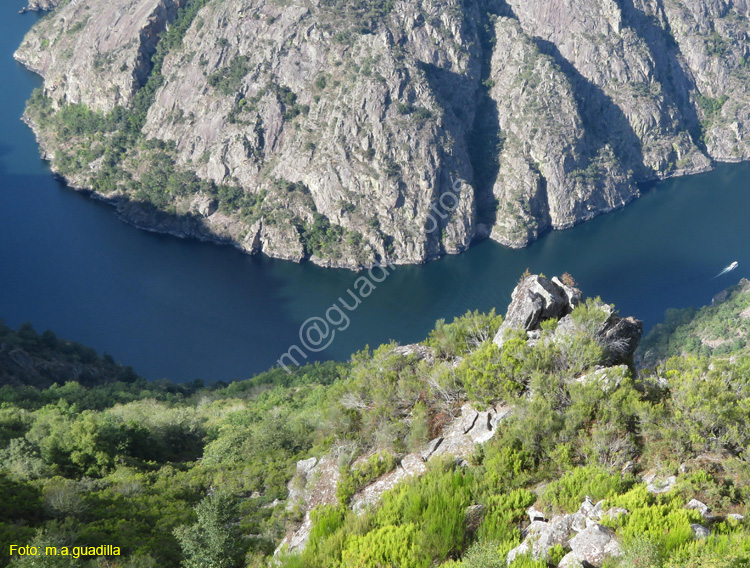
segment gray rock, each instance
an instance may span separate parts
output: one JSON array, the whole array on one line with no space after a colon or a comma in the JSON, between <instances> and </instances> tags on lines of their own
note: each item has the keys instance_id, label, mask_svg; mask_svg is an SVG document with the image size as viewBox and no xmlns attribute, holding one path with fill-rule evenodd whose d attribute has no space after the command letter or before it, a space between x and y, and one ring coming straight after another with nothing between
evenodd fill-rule
<instances>
[{"instance_id":1,"label":"gray rock","mask_svg":"<svg viewBox=\"0 0 750 568\"><path fill-rule=\"evenodd\" d=\"M577 512L587 518L591 516L594 510L595 506L592 499L588 496L586 496L579 509Z\"/></svg>"},{"instance_id":2,"label":"gray rock","mask_svg":"<svg viewBox=\"0 0 750 568\"><path fill-rule=\"evenodd\" d=\"M710 530L703 526L702 525L694 523L690 525L694 535L695 539L702 539L707 538L711 534Z\"/></svg>"},{"instance_id":3,"label":"gray rock","mask_svg":"<svg viewBox=\"0 0 750 568\"><path fill-rule=\"evenodd\" d=\"M198 213L204 217L208 217L217 211L218 207L218 202L214 199L208 197L204 197L197 202L196 206Z\"/></svg>"},{"instance_id":4,"label":"gray rock","mask_svg":"<svg viewBox=\"0 0 750 568\"><path fill-rule=\"evenodd\" d=\"M704 519L711 518L710 512L710 508L705 504L695 499L691 499L684 507L688 509L693 509L698 511Z\"/></svg>"},{"instance_id":5,"label":"gray rock","mask_svg":"<svg viewBox=\"0 0 750 568\"><path fill-rule=\"evenodd\" d=\"M580 289L565 284L556 276L552 278L552 282L558 286L562 289L565 295L569 305L574 308L576 306L583 300L583 295Z\"/></svg>"},{"instance_id":6,"label":"gray rock","mask_svg":"<svg viewBox=\"0 0 750 568\"><path fill-rule=\"evenodd\" d=\"M529 517L529 521L532 523L535 521L547 521L546 517L544 513L538 510L532 505L527 511Z\"/></svg>"},{"instance_id":7,"label":"gray rock","mask_svg":"<svg viewBox=\"0 0 750 568\"><path fill-rule=\"evenodd\" d=\"M505 317L494 339L495 343L500 347L504 343L506 331L516 329L528 331L537 329L542 321L553 318L558 319L569 313L572 309L565 291L562 287L538 275L533 275L525 278L517 285L512 294L512 300Z\"/></svg>"},{"instance_id":8,"label":"gray rock","mask_svg":"<svg viewBox=\"0 0 750 568\"><path fill-rule=\"evenodd\" d=\"M566 515L556 516L548 522L538 519L538 511L529 509L529 516L535 518L527 528L523 542L518 546L510 551L506 559L508 564L512 563L517 557L526 554L530 554L536 559L547 559L551 548L557 545L565 547L573 533L573 524L574 520L572 515Z\"/></svg>"},{"instance_id":9,"label":"gray rock","mask_svg":"<svg viewBox=\"0 0 750 568\"><path fill-rule=\"evenodd\" d=\"M296 0L280 5L244 0L230 0L205 6L183 40L163 61L163 82L148 113L144 136L176 143L177 162L204 179L234 183L254 197L265 191L262 246L242 250L299 260L299 237L288 222L295 217L309 224L317 212L334 225L362 235L361 246L343 249L340 257L312 255L318 264L355 267L388 255L400 263L419 262L464 250L475 236L487 236L508 246L523 247L549 228L565 228L620 207L640 195L637 181L706 171L713 160L734 162L750 158L750 82L741 67L748 50L747 4L690 0L625 3L600 0L507 0L498 18L486 19L487 6L477 1L399 2L390 13L367 24L345 2L340 9ZM182 2L171 0L30 0L30 8L57 8L50 17L36 23L15 56L45 77L45 93L58 105L81 102L99 111L128 104L149 75L151 54ZM496 155L480 156L498 170L489 189L477 188L472 164L472 126L480 120L490 137L503 135ZM225 217L211 215L211 228L239 245L248 227L237 211ZM489 62L491 117L481 111L482 62ZM219 89L211 80L230 68L240 60L247 73ZM52 157L69 141L38 131ZM480 223L477 211L497 199L492 223ZM288 192L267 180L301 183L306 191ZM480 37L489 25L495 39L489 52ZM369 33L349 34L354 21L370 26ZM703 123L705 144L696 142L690 132ZM72 180L91 188L92 176L82 173ZM718 102L707 112L696 92ZM279 95L281 89L296 96L295 106ZM456 191L455 181L461 178L468 191ZM346 44L331 39L346 36Z\"/></svg>"},{"instance_id":10,"label":"gray rock","mask_svg":"<svg viewBox=\"0 0 750 568\"><path fill-rule=\"evenodd\" d=\"M613 507L606 511L602 516L602 518L618 519L619 517L630 514L627 509L619 507Z\"/></svg>"},{"instance_id":11,"label":"gray rock","mask_svg":"<svg viewBox=\"0 0 750 568\"><path fill-rule=\"evenodd\" d=\"M595 504L593 509L589 517L595 520L600 520L603 516L603 506L605 502L604 500L601 500Z\"/></svg>"},{"instance_id":12,"label":"gray rock","mask_svg":"<svg viewBox=\"0 0 750 568\"><path fill-rule=\"evenodd\" d=\"M572 521L571 527L573 531L577 533L582 531L587 528L587 517L579 511L571 515Z\"/></svg>"},{"instance_id":13,"label":"gray rock","mask_svg":"<svg viewBox=\"0 0 750 568\"><path fill-rule=\"evenodd\" d=\"M427 461L435 452L443 442L443 437L439 437L434 439L429 442L426 449L422 452L421 456L423 461Z\"/></svg>"},{"instance_id":14,"label":"gray rock","mask_svg":"<svg viewBox=\"0 0 750 568\"><path fill-rule=\"evenodd\" d=\"M557 545L565 547L573 534L573 519L571 515L561 515L553 518L548 524L544 531L539 534L532 546L532 555L537 559L547 559L551 548Z\"/></svg>"},{"instance_id":15,"label":"gray rock","mask_svg":"<svg viewBox=\"0 0 750 568\"><path fill-rule=\"evenodd\" d=\"M740 514L732 513L731 513L727 515L727 518L740 522L744 520L744 516Z\"/></svg>"},{"instance_id":16,"label":"gray rock","mask_svg":"<svg viewBox=\"0 0 750 568\"><path fill-rule=\"evenodd\" d=\"M594 523L571 539L569 543L572 552L582 563L590 565L596 568L601 566L606 558L620 556L622 553L622 549L616 538L615 533L609 528L599 524Z\"/></svg>"},{"instance_id":17,"label":"gray rock","mask_svg":"<svg viewBox=\"0 0 750 568\"><path fill-rule=\"evenodd\" d=\"M563 557L558 565L558 568L584 568L583 564L573 552L570 552Z\"/></svg>"},{"instance_id":18,"label":"gray rock","mask_svg":"<svg viewBox=\"0 0 750 568\"><path fill-rule=\"evenodd\" d=\"M654 494L660 494L669 492L673 489L677 481L676 476L669 476L665 478L653 478L647 482L647 491ZM645 477L643 481L646 481Z\"/></svg>"},{"instance_id":19,"label":"gray rock","mask_svg":"<svg viewBox=\"0 0 750 568\"><path fill-rule=\"evenodd\" d=\"M643 328L642 322L632 317L621 318L610 304L600 303L596 306L604 313L603 321L582 330L571 316L566 316L561 319L555 331L555 341L564 342L576 334L582 332L593 337L604 349L605 353L599 364L608 367L616 365L632 363L633 356L642 336Z\"/></svg>"}]
</instances>

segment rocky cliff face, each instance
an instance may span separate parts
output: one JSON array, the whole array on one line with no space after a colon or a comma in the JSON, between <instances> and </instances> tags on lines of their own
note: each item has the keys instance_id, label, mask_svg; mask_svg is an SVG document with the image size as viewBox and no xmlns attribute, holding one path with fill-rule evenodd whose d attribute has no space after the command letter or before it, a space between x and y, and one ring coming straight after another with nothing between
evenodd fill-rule
<instances>
[{"instance_id":1,"label":"rocky cliff face","mask_svg":"<svg viewBox=\"0 0 750 568\"><path fill-rule=\"evenodd\" d=\"M201 221L200 236L215 234L249 252L356 268L386 257L396 263L419 262L466 249L474 238L488 236L508 246L522 247L550 228L564 228L620 206L638 196L638 181L707 170L712 160L741 161L750 155L747 131L750 42L747 3L703 0L621 0L520 2L515 0L339 1L210 0L77 0L61 6L31 30L16 57L45 77L46 118L74 103L105 113L122 108L145 114L137 124L138 137L114 162L126 176L103 185L101 159L85 152L103 138L84 133L73 147L53 121L32 116L44 147L74 183L123 200L140 199L179 216L197 216ZM151 166L141 147L148 140L164 142L177 170L191 172L216 187L232 187L232 200L202 189L182 195L174 191L163 199L137 197L137 187ZM182 34L155 71L151 61L167 31Z\"/></svg>"}]
</instances>

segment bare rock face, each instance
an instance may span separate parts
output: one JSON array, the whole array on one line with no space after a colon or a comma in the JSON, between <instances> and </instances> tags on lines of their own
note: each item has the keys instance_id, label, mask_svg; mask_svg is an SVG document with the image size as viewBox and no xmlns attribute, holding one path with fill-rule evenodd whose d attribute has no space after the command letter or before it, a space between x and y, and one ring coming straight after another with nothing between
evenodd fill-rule
<instances>
[{"instance_id":1,"label":"bare rock face","mask_svg":"<svg viewBox=\"0 0 750 568\"><path fill-rule=\"evenodd\" d=\"M353 495L350 504L351 509L360 513L377 504L384 493L406 479L425 472L429 461L443 455L449 455L459 460L469 457L476 450L476 446L493 438L502 420L511 413L508 407L500 407L480 412L465 404L459 416L446 427L441 436L429 442L421 452L408 454L400 458L396 468L368 484ZM337 461L331 454L319 460L315 458L298 461L296 475L288 485L287 511L299 507L304 514L303 521L288 532L277 549L276 554L284 550L291 552L300 551L305 548L312 526L310 512L315 506L337 504L336 494L340 472ZM363 456L357 461L364 461L367 456Z\"/></svg>"},{"instance_id":2,"label":"bare rock face","mask_svg":"<svg viewBox=\"0 0 750 568\"><path fill-rule=\"evenodd\" d=\"M587 528L579 533L571 539L569 545L574 556L585 565L588 565L597 568L601 566L606 558L620 556L623 552L613 530L597 523L593 523Z\"/></svg>"},{"instance_id":3,"label":"bare rock face","mask_svg":"<svg viewBox=\"0 0 750 568\"><path fill-rule=\"evenodd\" d=\"M29 0L27 10L34 11L47 11L52 10L58 6L61 2L61 0Z\"/></svg>"},{"instance_id":4,"label":"bare rock face","mask_svg":"<svg viewBox=\"0 0 750 568\"><path fill-rule=\"evenodd\" d=\"M319 461L315 457L298 461L296 474L288 484L288 490L287 511L299 506L304 514L302 522L296 529L287 534L280 544L276 552L283 550L291 552L301 551L306 543L313 525L310 513L317 505L333 505L337 503L336 493L340 473L337 462L332 456L327 456Z\"/></svg>"},{"instance_id":5,"label":"bare rock face","mask_svg":"<svg viewBox=\"0 0 750 568\"><path fill-rule=\"evenodd\" d=\"M44 91L58 106L77 103L83 104L95 110L108 111L115 107L128 105L137 90L144 85L151 70L151 59L161 34L176 15L179 0L126 0L115 2L103 2L95 0L75 0L67 3L34 26L15 55L19 61L45 78Z\"/></svg>"},{"instance_id":6,"label":"bare rock face","mask_svg":"<svg viewBox=\"0 0 750 568\"><path fill-rule=\"evenodd\" d=\"M513 291L512 300L505 317L494 339L495 344L501 348L506 339L506 335L509 330L525 330L530 340L535 341L540 337L539 329L542 322L551 319L558 319L558 324L550 340L563 343L579 334L584 333L597 341L603 347L603 355L598 364L605 367L623 364L630 364L641 337L643 329L642 322L632 317L620 318L612 306L599 302L592 308L599 313L580 323L573 315L573 311L581 301L582 295L580 290L564 284L557 278L549 280L536 274L524 278ZM588 380L607 380L600 372L589 375Z\"/></svg>"},{"instance_id":7,"label":"bare rock face","mask_svg":"<svg viewBox=\"0 0 750 568\"><path fill-rule=\"evenodd\" d=\"M506 330L519 329L527 331L538 329L542 321L549 319L559 319L570 313L581 298L580 291L564 286L561 282L547 279L537 275L532 275L523 279L521 283L515 288L512 294L512 300L502 324L495 337L494 342L499 346L503 346Z\"/></svg>"},{"instance_id":8,"label":"bare rock face","mask_svg":"<svg viewBox=\"0 0 750 568\"><path fill-rule=\"evenodd\" d=\"M599 303L596 308L605 314L601 322L595 325L593 329L586 329L600 344L604 349L604 356L600 363L603 367L631 363L643 332L643 322L632 317L619 317L611 305ZM559 322L554 335L559 338L572 335L582 330L572 317L569 315L564 317Z\"/></svg>"},{"instance_id":9,"label":"bare rock face","mask_svg":"<svg viewBox=\"0 0 750 568\"><path fill-rule=\"evenodd\" d=\"M249 253L355 268L386 259L395 263L416 263L465 250L474 239L489 237L508 246L523 247L548 229L568 227L621 206L640 195L636 182L709 170L712 161L750 160L750 22L748 2L612 0L461 0L395 1L391 9L366 13L347 2L228 0L203 5L163 62L157 91L142 99L149 109L139 138L168 142L176 165L204 180L235 187L256 206L235 204L218 211L194 209L205 196L171 197L160 209L197 212L205 221L197 235L213 234ZM62 4L30 31L15 57L45 78L44 90L55 110L77 102L99 112L128 107L153 73L151 57L186 0L76 0ZM71 141L37 126L40 141L56 168ZM64 175L77 186L99 190L99 164L96 160ZM119 165L138 181L150 165L132 147ZM311 226L337 244L310 248ZM122 180L114 193L129 199L137 189ZM32 7L53 8L58 0L32 0Z\"/></svg>"}]
</instances>

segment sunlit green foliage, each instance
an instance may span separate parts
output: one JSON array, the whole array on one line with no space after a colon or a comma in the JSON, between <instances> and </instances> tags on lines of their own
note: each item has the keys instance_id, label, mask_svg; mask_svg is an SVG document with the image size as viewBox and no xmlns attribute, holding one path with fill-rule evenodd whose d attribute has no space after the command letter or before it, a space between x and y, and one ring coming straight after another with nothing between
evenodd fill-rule
<instances>
[{"instance_id":1,"label":"sunlit green foliage","mask_svg":"<svg viewBox=\"0 0 750 568\"><path fill-rule=\"evenodd\" d=\"M493 567L520 543L530 504L551 514L576 511L586 496L628 509L629 515L603 521L616 529L626 554L607 567L746 566L748 531L744 524L720 517L722 512L748 513L750 469L742 456L750 444L749 360L680 357L637 377L628 367L600 369L570 354L587 352L601 316L593 304L584 304L569 343L550 341L556 326L545 323L536 342L512 333L500 349L492 343L498 316L470 313L451 324L440 324L423 346L406 355L393 344L356 353L348 363L313 364L288 373L281 368L229 385L147 383L94 353L29 329L1 329L4 339L43 360L69 360L110 369L114 380L88 386L71 382L42 389L19 385L0 388L0 482L8 506L0 520L2 537L27 543L122 544L130 566L259 566L271 555L283 534L301 520L300 510L284 503L297 461L337 450L341 475L335 504L312 510L312 535L303 554L280 556L281 567L328 568L390 565L408 566ZM396 467L407 452L419 453L467 403L476 407L506 404L509 410L494 437L465 461L431 460L424 476L401 482L383 496L378 505L357 513L349 509L359 490ZM636 477L620 473L627 461L670 473L685 461L674 490L654 497ZM719 516L711 523L683 506L693 497L707 503ZM712 538L695 542L690 523L710 524ZM522 555L513 566L539 568L543 563ZM548 558L558 561L564 549L553 549ZM28 560L16 559L13 566L32 566Z\"/></svg>"}]
</instances>

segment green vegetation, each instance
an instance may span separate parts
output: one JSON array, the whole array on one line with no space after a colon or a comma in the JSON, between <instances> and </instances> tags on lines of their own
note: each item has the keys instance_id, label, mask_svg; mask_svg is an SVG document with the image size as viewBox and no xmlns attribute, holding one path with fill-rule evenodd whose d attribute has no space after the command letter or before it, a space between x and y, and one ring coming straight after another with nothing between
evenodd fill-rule
<instances>
[{"instance_id":1,"label":"green vegetation","mask_svg":"<svg viewBox=\"0 0 750 568\"><path fill-rule=\"evenodd\" d=\"M93 111L80 104L64 105L58 110L54 109L49 98L44 95L41 89L36 89L27 104L27 111L36 124L54 139L62 141L55 157L55 165L63 175L76 179L82 179L95 190L107 194L119 189L140 192L137 197L158 208L166 208L167 200L163 194L174 193L174 188L149 186L148 180L145 188L139 188L141 180L134 180L131 171L137 171L139 163L152 158L148 153L142 154L144 139L141 131L157 91L163 82L162 68L165 57L169 52L180 48L185 34L198 12L209 0L188 0L179 9L175 21L160 36L155 52L151 58L151 71L146 81L136 93L128 108L117 106L106 115ZM199 184L186 184L184 192L200 190ZM128 167L128 159L136 162ZM172 159L171 168L177 169ZM159 172L150 181L160 176ZM193 175L188 173L180 174L186 176Z\"/></svg>"},{"instance_id":2,"label":"green vegetation","mask_svg":"<svg viewBox=\"0 0 750 568\"><path fill-rule=\"evenodd\" d=\"M639 349L639 354L647 365L663 362L671 357L687 355L702 356L726 356L750 353L748 349L747 338L750 333L750 282L745 280L721 293L712 304L698 310L691 308L679 310L671 309L667 310L664 321L656 326L644 339Z\"/></svg>"},{"instance_id":3,"label":"green vegetation","mask_svg":"<svg viewBox=\"0 0 750 568\"><path fill-rule=\"evenodd\" d=\"M586 496L630 513L603 521L615 530L625 550L622 560L609 560L608 567L745 566L750 564L750 531L745 523L722 517L729 512L748 514L750 470L743 455L750 444L750 357L675 357L639 375L624 367L607 369L607 380L586 379L600 356L591 337L603 315L591 300L574 310L575 329L568 342L548 342L556 326L546 321L539 340L529 343L523 334L511 335L499 349L491 341L502 319L495 314L468 313L451 323L439 322L424 343L433 357L398 354L392 344L354 354L349 362L308 365L288 374L279 368L230 385L148 383L90 350L23 327L17 331L1 327L0 343L22 349L40 361L73 361L102 370L83 384L55 376L56 385L27 386L20 378L0 389L0 479L4 500L0 529L4 542L50 546L117 544L124 555L107 559L107 566L265 567L282 536L301 520L302 510L285 502L298 460L334 454L341 475L332 500L311 512L312 532L303 553L281 556L282 568L378 568L382 566L472 568L499 566L509 551L520 543L530 504L550 514L575 512ZM361 489L397 467L408 452L420 452L467 403L483 408L503 404L512 408L493 438L460 463L447 456L430 460L425 473L396 484L377 504L357 513L349 509ZM668 476L682 464L675 489L659 496L648 493L638 474L651 469ZM718 516L711 522L684 506L691 499L700 499ZM698 522L711 528L712 537L695 541L690 524ZM71 559L60 566L101 567L103 560ZM29 558L9 559L5 548L0 565L31 566ZM521 556L513 567L542 567L547 563ZM560 561L564 548L551 548L548 562ZM10 363L0 356L0 376L5 376ZM629 462L635 473L620 473Z\"/></svg>"},{"instance_id":4,"label":"green vegetation","mask_svg":"<svg viewBox=\"0 0 750 568\"><path fill-rule=\"evenodd\" d=\"M723 95L718 99L716 99L697 94L696 99L699 107L703 113L704 118L701 121L701 139L705 144L705 135L716 122L721 120L721 110L725 104L729 99L728 95Z\"/></svg>"},{"instance_id":5,"label":"green vegetation","mask_svg":"<svg viewBox=\"0 0 750 568\"><path fill-rule=\"evenodd\" d=\"M248 60L247 56L237 56L231 60L229 65L220 69L208 76L208 83L225 95L232 95L236 92L242 81L249 71Z\"/></svg>"}]
</instances>

